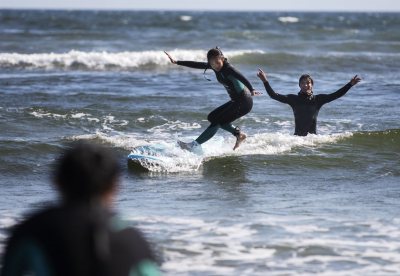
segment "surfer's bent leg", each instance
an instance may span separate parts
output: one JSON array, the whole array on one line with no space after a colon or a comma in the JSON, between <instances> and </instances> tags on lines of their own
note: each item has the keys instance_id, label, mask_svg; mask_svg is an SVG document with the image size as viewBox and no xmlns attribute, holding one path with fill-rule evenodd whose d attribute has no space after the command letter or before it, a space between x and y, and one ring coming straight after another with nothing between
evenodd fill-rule
<instances>
[{"instance_id":1,"label":"surfer's bent leg","mask_svg":"<svg viewBox=\"0 0 400 276\"><path fill-rule=\"evenodd\" d=\"M230 123L225 123L227 124L221 124L221 126L220 127L225 130L229 132L233 135L236 135L237 134L237 130L238 128L234 126Z\"/></svg>"},{"instance_id":2,"label":"surfer's bent leg","mask_svg":"<svg viewBox=\"0 0 400 276\"><path fill-rule=\"evenodd\" d=\"M219 121L225 117L227 116L223 114L225 114L229 112L232 108L232 103L234 103L230 101L220 106L211 112L209 113L208 118L211 124L210 125L195 141L200 144L204 143L213 137L221 126L219 122Z\"/></svg>"},{"instance_id":3,"label":"surfer's bent leg","mask_svg":"<svg viewBox=\"0 0 400 276\"><path fill-rule=\"evenodd\" d=\"M228 123L233 121L237 111L236 103L232 101L230 101L220 106L211 112L209 113L208 118L207 118L210 123L215 124Z\"/></svg>"},{"instance_id":4,"label":"surfer's bent leg","mask_svg":"<svg viewBox=\"0 0 400 276\"><path fill-rule=\"evenodd\" d=\"M210 139L215 135L219 128L221 128L229 132L239 139L239 144L245 138L238 127L234 127L231 123L235 120L243 116L248 113L251 109L253 104L251 96L247 97L245 96L242 100L234 102L235 101L230 101L220 106L214 110L208 115L208 119L211 124L195 141L200 144L204 143Z\"/></svg>"},{"instance_id":5,"label":"surfer's bent leg","mask_svg":"<svg viewBox=\"0 0 400 276\"><path fill-rule=\"evenodd\" d=\"M221 126L225 124L229 124L241 117L247 114L251 111L253 104L252 97L247 93L240 98L234 101L230 101L219 107L213 111L208 115L208 120L212 123L221 124ZM230 132L228 125L227 129L223 128Z\"/></svg>"},{"instance_id":6,"label":"surfer's bent leg","mask_svg":"<svg viewBox=\"0 0 400 276\"><path fill-rule=\"evenodd\" d=\"M226 110L221 118L221 128L233 134L236 138L236 142L233 148L233 150L237 149L244 140L246 139L247 135L241 131L238 127L234 127L231 123L235 120L245 115L251 111L253 105L253 101L250 95L249 96L247 92L239 101L235 103L237 105L232 105L231 108Z\"/></svg>"},{"instance_id":7,"label":"surfer's bent leg","mask_svg":"<svg viewBox=\"0 0 400 276\"><path fill-rule=\"evenodd\" d=\"M218 124L214 124L213 123L195 140L198 144L202 144L204 143L213 137L216 133L220 127L220 125Z\"/></svg>"}]
</instances>

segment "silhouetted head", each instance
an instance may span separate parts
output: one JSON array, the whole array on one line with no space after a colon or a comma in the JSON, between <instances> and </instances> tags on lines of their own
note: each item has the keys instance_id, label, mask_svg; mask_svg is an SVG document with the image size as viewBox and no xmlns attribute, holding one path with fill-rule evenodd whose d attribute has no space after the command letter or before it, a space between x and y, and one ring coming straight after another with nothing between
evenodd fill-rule
<instances>
[{"instance_id":1,"label":"silhouetted head","mask_svg":"<svg viewBox=\"0 0 400 276\"><path fill-rule=\"evenodd\" d=\"M69 202L72 201L90 201L99 199L115 191L120 173L120 167L116 158L110 150L98 145L92 144L85 142L78 142L71 147L66 149L60 156L57 161L54 170L54 181L64 200Z\"/></svg>"}]
</instances>

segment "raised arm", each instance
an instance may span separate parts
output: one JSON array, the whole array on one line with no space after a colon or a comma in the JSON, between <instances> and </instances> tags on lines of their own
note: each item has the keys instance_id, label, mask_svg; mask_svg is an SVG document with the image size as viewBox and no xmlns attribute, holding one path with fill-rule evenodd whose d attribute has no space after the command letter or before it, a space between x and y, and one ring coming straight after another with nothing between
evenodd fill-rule
<instances>
[{"instance_id":1,"label":"raised arm","mask_svg":"<svg viewBox=\"0 0 400 276\"><path fill-rule=\"evenodd\" d=\"M257 75L263 83L266 90L269 96L273 99L283 103L290 104L290 100L288 96L286 95L282 95L275 92L271 87L268 81L266 73L263 70L259 69L259 71L257 74Z\"/></svg>"},{"instance_id":2,"label":"raised arm","mask_svg":"<svg viewBox=\"0 0 400 276\"><path fill-rule=\"evenodd\" d=\"M197 69L201 69L212 68L207 64L209 63L204 62L186 61L177 61L177 63L175 64L191 68Z\"/></svg>"},{"instance_id":3,"label":"raised arm","mask_svg":"<svg viewBox=\"0 0 400 276\"><path fill-rule=\"evenodd\" d=\"M317 96L319 98L317 98L321 105L328 103L339 98L343 96L349 91L351 87L355 85L361 81L361 78L356 75L350 80L351 81L337 91L333 93L329 94L321 94Z\"/></svg>"},{"instance_id":4,"label":"raised arm","mask_svg":"<svg viewBox=\"0 0 400 276\"><path fill-rule=\"evenodd\" d=\"M164 52L170 60L172 64L175 64L192 68L197 69L201 69L212 68L207 64L209 63L203 62L185 61L178 61L173 58L172 57L170 54L165 51Z\"/></svg>"}]
</instances>

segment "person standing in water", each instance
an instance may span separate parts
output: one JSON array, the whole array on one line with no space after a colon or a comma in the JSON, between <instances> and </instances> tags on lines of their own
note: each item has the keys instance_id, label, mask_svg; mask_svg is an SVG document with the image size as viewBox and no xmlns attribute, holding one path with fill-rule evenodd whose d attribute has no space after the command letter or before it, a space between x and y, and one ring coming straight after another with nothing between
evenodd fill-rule
<instances>
[{"instance_id":1,"label":"person standing in water","mask_svg":"<svg viewBox=\"0 0 400 276\"><path fill-rule=\"evenodd\" d=\"M188 143L177 141L181 148L190 150L206 142L215 135L219 128L221 128L229 132L236 137L236 142L233 148L233 150L237 149L246 138L246 134L237 127L233 126L232 122L250 112L252 108L253 104L252 96L261 94L255 90L247 79L228 62L220 49L217 47L209 50L207 54L207 62L183 61L178 61L173 58L166 51L165 53L173 64L184 66L197 69L203 69L204 73L208 69L212 69L216 75L217 79L226 89L231 99L230 101L212 111L208 116L208 120L210 125L195 141Z\"/></svg>"},{"instance_id":2,"label":"person standing in water","mask_svg":"<svg viewBox=\"0 0 400 276\"><path fill-rule=\"evenodd\" d=\"M264 71L260 69L257 75L263 83L268 94L271 98L280 102L283 103L289 104L293 110L295 121L295 131L294 135L301 136L306 136L309 134L316 134L317 119L319 111L323 105L339 98L346 94L350 89L352 87L362 80L356 75L344 86L337 91L331 94L322 94L314 95L313 90L313 80L309 74L305 74L300 77L299 82L300 91L297 95L293 94L283 95L276 93L271 87Z\"/></svg>"},{"instance_id":3,"label":"person standing in water","mask_svg":"<svg viewBox=\"0 0 400 276\"><path fill-rule=\"evenodd\" d=\"M53 179L55 188L60 196L60 202L39 210L14 227L6 246L0 271L0 275L5 276L33 275L40 276L56 275L61 276L80 276L95 275L99 276L160 275L156 257L150 245L142 234L122 221L112 209L118 188L121 171L118 159L113 152L103 147L85 142L79 142L72 147L65 149L54 166Z\"/></svg>"}]
</instances>

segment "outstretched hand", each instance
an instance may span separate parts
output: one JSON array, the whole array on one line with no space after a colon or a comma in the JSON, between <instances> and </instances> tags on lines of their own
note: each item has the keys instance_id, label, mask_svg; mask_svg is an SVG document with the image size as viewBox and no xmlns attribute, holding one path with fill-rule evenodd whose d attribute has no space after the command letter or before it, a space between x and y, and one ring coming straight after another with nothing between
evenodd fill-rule
<instances>
[{"instance_id":1,"label":"outstretched hand","mask_svg":"<svg viewBox=\"0 0 400 276\"><path fill-rule=\"evenodd\" d=\"M171 63L176 64L177 64L177 61L170 56L172 55L168 54L165 50L164 52L168 57L170 59Z\"/></svg>"},{"instance_id":2,"label":"outstretched hand","mask_svg":"<svg viewBox=\"0 0 400 276\"><path fill-rule=\"evenodd\" d=\"M257 74L257 75L260 79L262 82L267 82L268 80L267 81L267 76L265 72L261 69L260 68Z\"/></svg>"},{"instance_id":3,"label":"outstretched hand","mask_svg":"<svg viewBox=\"0 0 400 276\"><path fill-rule=\"evenodd\" d=\"M355 75L351 80L350 82L352 86L356 85L357 84L362 80L360 79L362 78L358 77L358 75Z\"/></svg>"}]
</instances>

